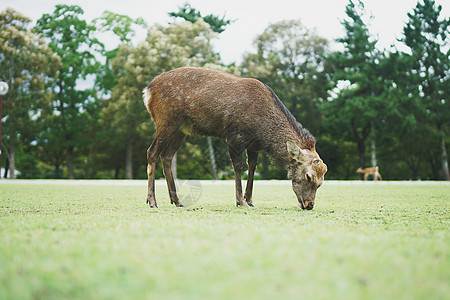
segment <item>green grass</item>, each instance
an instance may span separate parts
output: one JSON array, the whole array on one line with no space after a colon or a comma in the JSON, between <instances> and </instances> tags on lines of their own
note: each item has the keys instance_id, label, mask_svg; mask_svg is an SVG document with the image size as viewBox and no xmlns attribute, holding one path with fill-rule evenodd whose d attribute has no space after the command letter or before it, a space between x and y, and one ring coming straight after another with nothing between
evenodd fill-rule
<instances>
[{"instance_id":1,"label":"green grass","mask_svg":"<svg viewBox=\"0 0 450 300\"><path fill-rule=\"evenodd\" d=\"M324 185L318 192L315 209L311 211L300 210L289 184L263 184L256 181L254 195L255 208L235 208L233 184L198 185L195 192L201 192L201 198L188 208L176 208L169 205L168 194L165 186L157 186L158 209L151 210L145 205L146 184L135 186L0 184L0 299L278 299L447 299L450 292L450 184L432 185ZM180 187L182 195L187 195L194 189L186 184Z\"/></svg>"}]
</instances>

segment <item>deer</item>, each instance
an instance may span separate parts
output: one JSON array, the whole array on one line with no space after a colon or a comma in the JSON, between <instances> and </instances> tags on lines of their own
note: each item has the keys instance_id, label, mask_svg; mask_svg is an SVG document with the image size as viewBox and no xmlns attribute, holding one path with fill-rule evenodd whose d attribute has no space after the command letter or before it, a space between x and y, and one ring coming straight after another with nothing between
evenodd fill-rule
<instances>
[{"instance_id":1,"label":"deer","mask_svg":"<svg viewBox=\"0 0 450 300\"><path fill-rule=\"evenodd\" d=\"M381 175L379 172L379 167L377 166L375 167L370 167L362 169L363 168L359 168L355 171L358 173L360 173L364 174L364 181L366 181L367 180L369 175L373 175L374 181L377 181L379 177L380 182L382 179Z\"/></svg>"},{"instance_id":2,"label":"deer","mask_svg":"<svg viewBox=\"0 0 450 300\"><path fill-rule=\"evenodd\" d=\"M156 130L154 139L147 151L147 161L148 185L147 204L152 208L158 208L155 196L155 168L159 156L162 162L163 171L167 184L171 203L179 207L184 207L177 195L172 168L172 159L187 135L216 137L225 141L234 171L235 183L236 207L254 207L252 196L254 176L259 152L264 151L273 161L287 170L288 177L292 182L292 188L302 209L310 210L314 207L316 191L323 183L327 167L315 149L316 141L313 135L296 120L269 86L256 79L245 78L220 71L204 68L184 67L165 72L155 77L143 91L143 101L155 124ZM243 166L243 154L245 150L247 155L248 175L245 193L242 192L241 174Z\"/></svg>"}]
</instances>

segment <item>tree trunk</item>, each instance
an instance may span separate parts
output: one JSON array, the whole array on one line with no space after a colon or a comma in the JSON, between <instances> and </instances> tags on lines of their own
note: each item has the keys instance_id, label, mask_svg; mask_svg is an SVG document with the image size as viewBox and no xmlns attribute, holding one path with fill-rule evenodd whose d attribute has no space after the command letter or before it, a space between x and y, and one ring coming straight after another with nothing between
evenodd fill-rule
<instances>
[{"instance_id":1,"label":"tree trunk","mask_svg":"<svg viewBox=\"0 0 450 300\"><path fill-rule=\"evenodd\" d=\"M61 178L60 171L60 165L58 164L55 165L54 176L56 179L60 179Z\"/></svg>"},{"instance_id":2,"label":"tree trunk","mask_svg":"<svg viewBox=\"0 0 450 300\"><path fill-rule=\"evenodd\" d=\"M4 145L5 144L0 144L0 148L1 147L3 148L6 155L5 164L5 168L3 176L3 178L8 178L9 164L9 153L7 149ZM1 173L0 176L1 178Z\"/></svg>"},{"instance_id":3,"label":"tree trunk","mask_svg":"<svg viewBox=\"0 0 450 300\"><path fill-rule=\"evenodd\" d=\"M432 177L429 179L435 180L437 180L441 177L439 176L440 172L438 170L438 166L436 165L435 156L430 153L430 151L426 151L425 153L426 153L428 159L426 160L429 162L432 174Z\"/></svg>"},{"instance_id":4,"label":"tree trunk","mask_svg":"<svg viewBox=\"0 0 450 300\"><path fill-rule=\"evenodd\" d=\"M210 158L211 164L211 168L212 176L214 180L217 180L217 172L216 161L213 147L212 143L212 139L211 137L207 137L208 146Z\"/></svg>"},{"instance_id":5,"label":"tree trunk","mask_svg":"<svg viewBox=\"0 0 450 300\"><path fill-rule=\"evenodd\" d=\"M133 163L132 159L133 157L133 145L131 140L127 140L126 145L126 175L126 179L132 179L133 177L133 167L132 169Z\"/></svg>"},{"instance_id":6,"label":"tree trunk","mask_svg":"<svg viewBox=\"0 0 450 300\"><path fill-rule=\"evenodd\" d=\"M7 169L9 165L8 163L8 159L6 155L5 164L5 170L4 174L5 175L1 175L1 171L0 173L0 180L2 176L3 176L3 178L7 178L6 171L7 173ZM5 148L4 146L0 141L0 152L3 153L2 147L3 148L5 149L5 153L7 154L6 146ZM0 170L1 170L1 165L2 165L0 162ZM0 156L0 160L2 159Z\"/></svg>"},{"instance_id":7,"label":"tree trunk","mask_svg":"<svg viewBox=\"0 0 450 300\"><path fill-rule=\"evenodd\" d=\"M371 122L371 161L372 167L376 167L377 166L376 155L376 142L375 127L373 119Z\"/></svg>"},{"instance_id":8,"label":"tree trunk","mask_svg":"<svg viewBox=\"0 0 450 300\"><path fill-rule=\"evenodd\" d=\"M446 148L444 134L441 134L440 140L441 146L441 156L442 162L443 178L446 180L450 180L449 168L448 163L447 153Z\"/></svg>"},{"instance_id":9,"label":"tree trunk","mask_svg":"<svg viewBox=\"0 0 450 300\"><path fill-rule=\"evenodd\" d=\"M9 178L11 179L15 179L15 149L14 140L12 136L11 137L10 141L9 158Z\"/></svg>"},{"instance_id":10,"label":"tree trunk","mask_svg":"<svg viewBox=\"0 0 450 300\"><path fill-rule=\"evenodd\" d=\"M89 160L87 159L85 159L85 168L84 172L85 170L85 176L84 174L85 179L88 179L89 177Z\"/></svg>"},{"instance_id":11,"label":"tree trunk","mask_svg":"<svg viewBox=\"0 0 450 300\"><path fill-rule=\"evenodd\" d=\"M3 176L3 178L8 178L9 166L9 162L7 161L6 165L5 163L5 168Z\"/></svg>"},{"instance_id":12,"label":"tree trunk","mask_svg":"<svg viewBox=\"0 0 450 300\"><path fill-rule=\"evenodd\" d=\"M359 159L359 163L361 168L365 168L365 144L366 138L367 138L370 131L370 122L362 129L362 133L360 134L359 135L358 129L356 123L354 119L351 119L350 121L353 133L354 138L357 144Z\"/></svg>"},{"instance_id":13,"label":"tree trunk","mask_svg":"<svg viewBox=\"0 0 450 300\"><path fill-rule=\"evenodd\" d=\"M69 179L75 179L74 170L74 161L73 163L74 155L74 148L75 147L71 146L67 148L66 156L68 171L68 175Z\"/></svg>"},{"instance_id":14,"label":"tree trunk","mask_svg":"<svg viewBox=\"0 0 450 300\"><path fill-rule=\"evenodd\" d=\"M359 160L359 165L361 168L365 168L365 145L364 141L359 140L357 141L357 145Z\"/></svg>"},{"instance_id":15,"label":"tree trunk","mask_svg":"<svg viewBox=\"0 0 450 300\"><path fill-rule=\"evenodd\" d=\"M2 158L2 133L1 135L2 129L2 117L3 119L2 112L3 100L3 96L0 96L0 179L1 177Z\"/></svg>"}]
</instances>

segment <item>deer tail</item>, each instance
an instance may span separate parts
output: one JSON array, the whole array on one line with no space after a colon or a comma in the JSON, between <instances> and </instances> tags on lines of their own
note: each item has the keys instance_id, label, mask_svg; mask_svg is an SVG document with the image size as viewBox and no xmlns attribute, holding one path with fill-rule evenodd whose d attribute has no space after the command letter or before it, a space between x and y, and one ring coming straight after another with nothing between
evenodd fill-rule
<instances>
[{"instance_id":1,"label":"deer tail","mask_svg":"<svg viewBox=\"0 0 450 300\"><path fill-rule=\"evenodd\" d=\"M150 85L143 89L142 94L143 92L143 101L145 106L150 113L149 105L151 100L151 94L150 90L151 86L151 82Z\"/></svg>"}]
</instances>

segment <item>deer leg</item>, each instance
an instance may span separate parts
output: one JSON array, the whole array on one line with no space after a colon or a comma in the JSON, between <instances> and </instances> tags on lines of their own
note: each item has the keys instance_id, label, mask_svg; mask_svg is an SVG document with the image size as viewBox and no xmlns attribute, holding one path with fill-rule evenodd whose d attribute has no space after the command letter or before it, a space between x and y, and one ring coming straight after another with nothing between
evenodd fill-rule
<instances>
[{"instance_id":1,"label":"deer leg","mask_svg":"<svg viewBox=\"0 0 450 300\"><path fill-rule=\"evenodd\" d=\"M171 202L171 204L175 204L178 207L182 207L184 206L179 199L177 195L172 169L172 164L173 158L176 152L179 148L184 140L185 136L182 132L177 132L172 138L167 147L161 154L161 158L163 165L163 169L167 184Z\"/></svg>"},{"instance_id":2,"label":"deer leg","mask_svg":"<svg viewBox=\"0 0 450 300\"><path fill-rule=\"evenodd\" d=\"M228 149L231 159L232 162L235 175L235 179L236 199L236 205L239 206L248 206L246 202L243 197L242 190L241 174L243 165L243 150L239 150L233 147L228 144Z\"/></svg>"},{"instance_id":3,"label":"deer leg","mask_svg":"<svg viewBox=\"0 0 450 300\"><path fill-rule=\"evenodd\" d=\"M370 173L365 173L364 176L364 181L367 181L369 174Z\"/></svg>"},{"instance_id":4,"label":"deer leg","mask_svg":"<svg viewBox=\"0 0 450 300\"><path fill-rule=\"evenodd\" d=\"M259 152L254 152L247 149L247 157L248 171L248 175L245 194L244 198L249 206L254 206L252 200L252 195L254 176L255 171L257 163L258 153Z\"/></svg>"},{"instance_id":5,"label":"deer leg","mask_svg":"<svg viewBox=\"0 0 450 300\"><path fill-rule=\"evenodd\" d=\"M155 196L155 177L156 165L159 154L161 151L161 141L157 135L151 145L147 151L147 159L148 165L147 169L148 179L148 189L147 202L151 208L158 208Z\"/></svg>"}]
</instances>

